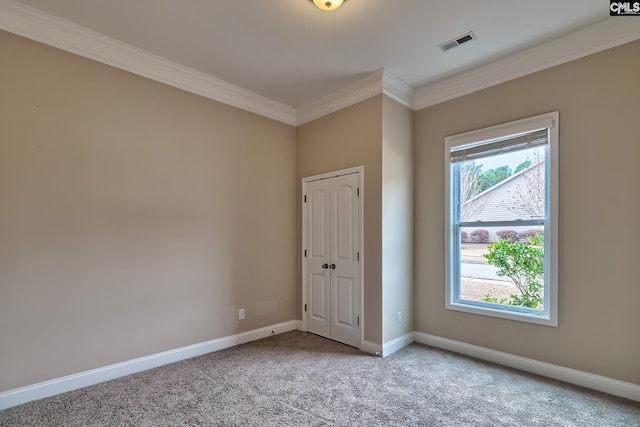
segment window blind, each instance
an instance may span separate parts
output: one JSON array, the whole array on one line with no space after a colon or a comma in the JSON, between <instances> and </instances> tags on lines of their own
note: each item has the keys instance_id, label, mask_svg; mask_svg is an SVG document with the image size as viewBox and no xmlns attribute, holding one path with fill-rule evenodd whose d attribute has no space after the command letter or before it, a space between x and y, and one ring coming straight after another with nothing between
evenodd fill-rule
<instances>
[{"instance_id":1,"label":"window blind","mask_svg":"<svg viewBox=\"0 0 640 427\"><path fill-rule=\"evenodd\" d=\"M520 134L508 136L503 138L487 141L473 143L457 146L450 149L450 161L453 163L470 160L495 154L508 152L531 148L545 145L549 143L549 128L545 128Z\"/></svg>"}]
</instances>

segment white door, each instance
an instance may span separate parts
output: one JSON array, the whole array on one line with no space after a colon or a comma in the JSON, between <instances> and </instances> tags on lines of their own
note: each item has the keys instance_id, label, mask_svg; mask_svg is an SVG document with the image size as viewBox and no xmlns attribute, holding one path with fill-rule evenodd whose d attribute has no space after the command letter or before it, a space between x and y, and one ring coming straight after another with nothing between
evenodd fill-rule
<instances>
[{"instance_id":1,"label":"white door","mask_svg":"<svg viewBox=\"0 0 640 427\"><path fill-rule=\"evenodd\" d=\"M307 255L305 259L306 281L306 327L308 331L353 346L359 347L359 315L360 299L358 247L359 235L358 172L346 175L314 181L306 183L306 201L305 205L306 225L306 245Z\"/></svg>"}]
</instances>

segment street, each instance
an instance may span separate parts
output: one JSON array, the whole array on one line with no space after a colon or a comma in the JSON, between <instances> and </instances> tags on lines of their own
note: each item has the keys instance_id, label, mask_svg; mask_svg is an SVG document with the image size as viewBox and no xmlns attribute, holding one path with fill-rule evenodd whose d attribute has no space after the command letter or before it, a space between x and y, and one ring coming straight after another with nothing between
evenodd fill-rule
<instances>
[{"instance_id":1,"label":"street","mask_svg":"<svg viewBox=\"0 0 640 427\"><path fill-rule=\"evenodd\" d=\"M466 277L481 278L486 279L508 281L508 280L504 278L497 275L497 268L494 266L486 264L467 262L461 262L461 276Z\"/></svg>"}]
</instances>

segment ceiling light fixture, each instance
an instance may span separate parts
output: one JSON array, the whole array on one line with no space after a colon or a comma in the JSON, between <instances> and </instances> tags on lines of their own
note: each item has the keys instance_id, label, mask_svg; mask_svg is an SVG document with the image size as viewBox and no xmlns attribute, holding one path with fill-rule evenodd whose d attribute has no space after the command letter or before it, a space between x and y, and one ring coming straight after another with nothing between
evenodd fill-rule
<instances>
[{"instance_id":1,"label":"ceiling light fixture","mask_svg":"<svg viewBox=\"0 0 640 427\"><path fill-rule=\"evenodd\" d=\"M329 11L334 10L341 6L344 1L345 0L335 0L331 1L325 0L312 0L315 5L320 9L327 11Z\"/></svg>"}]
</instances>

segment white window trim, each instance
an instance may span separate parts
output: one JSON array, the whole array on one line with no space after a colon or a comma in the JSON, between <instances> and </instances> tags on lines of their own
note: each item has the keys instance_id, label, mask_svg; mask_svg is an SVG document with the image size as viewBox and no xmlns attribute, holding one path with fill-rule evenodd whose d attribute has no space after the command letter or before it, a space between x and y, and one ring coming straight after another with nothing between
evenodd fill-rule
<instances>
[{"instance_id":1,"label":"white window trim","mask_svg":"<svg viewBox=\"0 0 640 427\"><path fill-rule=\"evenodd\" d=\"M445 232L445 309L531 323L554 327L558 327L558 173L559 155L558 142L559 115L557 111L473 131L445 137L445 219L446 223ZM548 219L548 232L545 238L545 280L549 281L547 287L548 299L545 295L545 315L522 313L508 311L509 307L499 308L483 307L456 302L453 298L453 272L455 256L452 252L452 240L455 228L455 222L451 217L452 203L450 153L451 147L477 142L487 141L542 128L550 128L549 153L549 158L545 160L549 169L549 177L547 181Z\"/></svg>"}]
</instances>

